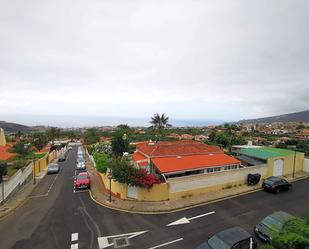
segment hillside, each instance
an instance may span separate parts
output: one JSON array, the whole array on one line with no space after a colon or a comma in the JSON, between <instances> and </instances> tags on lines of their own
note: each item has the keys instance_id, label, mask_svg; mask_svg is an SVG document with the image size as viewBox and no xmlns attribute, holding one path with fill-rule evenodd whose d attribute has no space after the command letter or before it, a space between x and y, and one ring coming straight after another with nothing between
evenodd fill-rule
<instances>
[{"instance_id":1,"label":"hillside","mask_svg":"<svg viewBox=\"0 0 309 249\"><path fill-rule=\"evenodd\" d=\"M25 133L29 133L33 130L32 127L31 127L24 125L13 123L2 121L0 121L0 128L3 128L6 133L15 133L19 131Z\"/></svg>"},{"instance_id":2,"label":"hillside","mask_svg":"<svg viewBox=\"0 0 309 249\"><path fill-rule=\"evenodd\" d=\"M302 111L304 112L299 112L286 114L275 116L261 118L244 120L240 120L239 123L265 123L284 122L309 122L309 111Z\"/></svg>"}]
</instances>

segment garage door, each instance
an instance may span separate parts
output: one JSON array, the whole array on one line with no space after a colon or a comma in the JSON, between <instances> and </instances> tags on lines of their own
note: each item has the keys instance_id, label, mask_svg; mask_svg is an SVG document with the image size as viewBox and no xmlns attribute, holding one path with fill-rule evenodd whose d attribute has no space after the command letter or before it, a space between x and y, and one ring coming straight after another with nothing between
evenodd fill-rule
<instances>
[{"instance_id":1,"label":"garage door","mask_svg":"<svg viewBox=\"0 0 309 249\"><path fill-rule=\"evenodd\" d=\"M273 176L282 176L283 174L283 159L277 159L279 160L275 160L274 165Z\"/></svg>"}]
</instances>

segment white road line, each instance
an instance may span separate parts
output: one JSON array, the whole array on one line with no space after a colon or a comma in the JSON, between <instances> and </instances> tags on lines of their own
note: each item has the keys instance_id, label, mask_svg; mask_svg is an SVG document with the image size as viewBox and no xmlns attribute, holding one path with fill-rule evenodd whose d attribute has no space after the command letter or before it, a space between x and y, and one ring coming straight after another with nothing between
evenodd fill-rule
<instances>
[{"instance_id":1,"label":"white road line","mask_svg":"<svg viewBox=\"0 0 309 249\"><path fill-rule=\"evenodd\" d=\"M46 197L49 195L47 194L42 194L44 195L39 195L29 196L29 198L35 198Z\"/></svg>"},{"instance_id":2,"label":"white road line","mask_svg":"<svg viewBox=\"0 0 309 249\"><path fill-rule=\"evenodd\" d=\"M78 243L74 244L72 244L71 247L71 249L78 249Z\"/></svg>"},{"instance_id":3,"label":"white road line","mask_svg":"<svg viewBox=\"0 0 309 249\"><path fill-rule=\"evenodd\" d=\"M87 190L75 190L72 192L76 194L77 193L89 192L89 189L85 189Z\"/></svg>"},{"instance_id":4,"label":"white road line","mask_svg":"<svg viewBox=\"0 0 309 249\"><path fill-rule=\"evenodd\" d=\"M72 233L71 236L71 240L72 242L78 240L78 233Z\"/></svg>"},{"instance_id":5,"label":"white road line","mask_svg":"<svg viewBox=\"0 0 309 249\"><path fill-rule=\"evenodd\" d=\"M58 176L60 172L60 170L54 179L47 192L48 195L55 182L58 177Z\"/></svg>"},{"instance_id":6,"label":"white road line","mask_svg":"<svg viewBox=\"0 0 309 249\"><path fill-rule=\"evenodd\" d=\"M179 238L181 239L172 240L174 241L167 242L163 244L158 245L154 247L149 248L149 249L153 249L163 247L170 244L178 242L183 240L183 238Z\"/></svg>"}]
</instances>

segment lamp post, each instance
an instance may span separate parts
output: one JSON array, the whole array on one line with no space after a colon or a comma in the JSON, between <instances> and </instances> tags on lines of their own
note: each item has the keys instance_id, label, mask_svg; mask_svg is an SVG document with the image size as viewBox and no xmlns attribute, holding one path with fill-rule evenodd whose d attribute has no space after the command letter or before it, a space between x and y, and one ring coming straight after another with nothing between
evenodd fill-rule
<instances>
[{"instance_id":1,"label":"lamp post","mask_svg":"<svg viewBox=\"0 0 309 249\"><path fill-rule=\"evenodd\" d=\"M112 198L111 182L113 177L111 169L110 170L107 177L108 177L109 181L109 201L111 204Z\"/></svg>"},{"instance_id":2,"label":"lamp post","mask_svg":"<svg viewBox=\"0 0 309 249\"><path fill-rule=\"evenodd\" d=\"M296 158L296 154L297 150L295 148L294 153L294 158L293 171L292 178L296 177L295 176L295 170Z\"/></svg>"}]
</instances>

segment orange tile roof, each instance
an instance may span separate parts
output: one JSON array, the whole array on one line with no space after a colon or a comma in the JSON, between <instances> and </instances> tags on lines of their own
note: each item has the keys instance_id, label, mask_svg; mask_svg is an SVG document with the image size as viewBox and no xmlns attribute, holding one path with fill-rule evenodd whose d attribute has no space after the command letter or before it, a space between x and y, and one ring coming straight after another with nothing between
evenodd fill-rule
<instances>
[{"instance_id":1,"label":"orange tile roof","mask_svg":"<svg viewBox=\"0 0 309 249\"><path fill-rule=\"evenodd\" d=\"M217 146L206 145L206 144L191 140L193 141L179 141L167 142L163 142L153 143L151 146L148 142L144 143L137 144L137 151L139 151L144 154L150 157L171 156L176 155L174 156L181 155L187 155L217 153L223 153L223 151Z\"/></svg>"},{"instance_id":2,"label":"orange tile roof","mask_svg":"<svg viewBox=\"0 0 309 249\"><path fill-rule=\"evenodd\" d=\"M212 167L228 165L233 164L240 164L240 161L232 157L222 153L222 154L195 155L188 156L174 157L169 157L153 158L152 161L157 168L158 168L161 173L167 173L190 170L207 168Z\"/></svg>"},{"instance_id":3,"label":"orange tile roof","mask_svg":"<svg viewBox=\"0 0 309 249\"><path fill-rule=\"evenodd\" d=\"M13 157L17 155L15 153L11 153L7 151L12 148L10 147L12 146L7 145L5 146L0 146L0 160L8 160Z\"/></svg>"},{"instance_id":4,"label":"orange tile roof","mask_svg":"<svg viewBox=\"0 0 309 249\"><path fill-rule=\"evenodd\" d=\"M146 162L140 162L136 163L138 164L138 166L142 167L146 167L148 164L147 160Z\"/></svg>"},{"instance_id":5,"label":"orange tile roof","mask_svg":"<svg viewBox=\"0 0 309 249\"><path fill-rule=\"evenodd\" d=\"M140 153L138 152L134 152L132 156L134 161L146 160L148 158L146 157Z\"/></svg>"}]
</instances>

